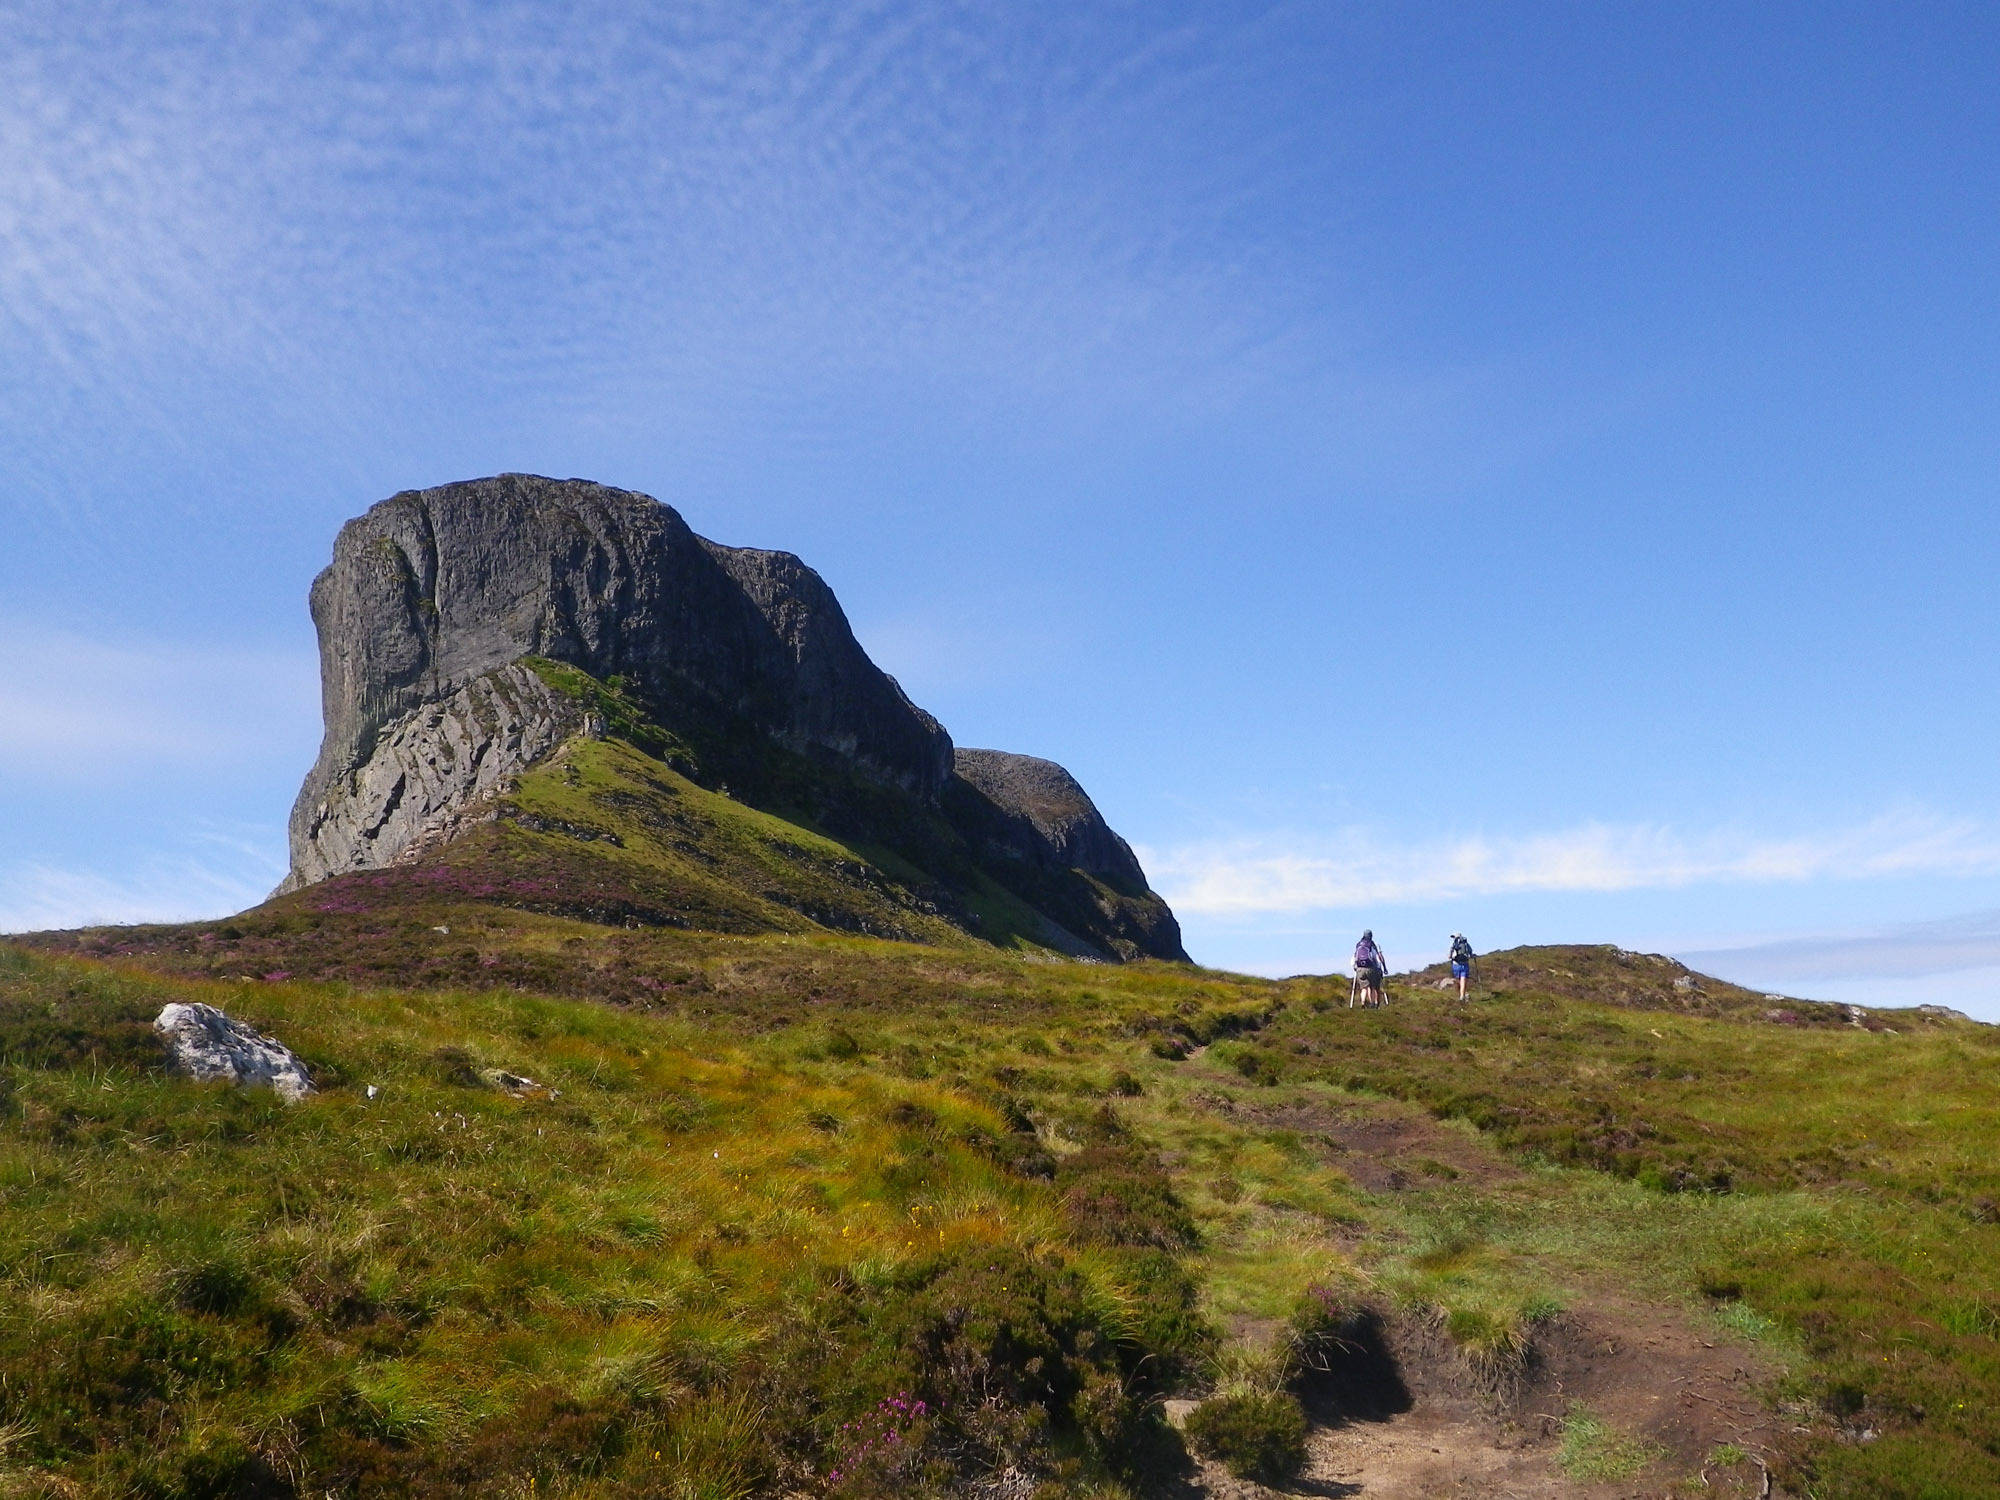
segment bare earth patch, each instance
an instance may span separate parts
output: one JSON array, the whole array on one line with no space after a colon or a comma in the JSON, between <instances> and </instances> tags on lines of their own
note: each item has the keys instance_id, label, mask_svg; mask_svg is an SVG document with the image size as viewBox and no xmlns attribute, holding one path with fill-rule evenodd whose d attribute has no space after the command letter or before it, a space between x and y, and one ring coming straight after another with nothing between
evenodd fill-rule
<instances>
[{"instance_id":1,"label":"bare earth patch","mask_svg":"<svg viewBox=\"0 0 2000 1500\"><path fill-rule=\"evenodd\" d=\"M1306 1392L1314 1422L1307 1468L1301 1478L1277 1489L1234 1478L1217 1464L1203 1462L1186 1493L1224 1500L1260 1500L1271 1495L1364 1496L1372 1500L1504 1500L1504 1496L1590 1500L1688 1493L1689 1482L1705 1475L1704 1496L1747 1497L1767 1493L1760 1458L1772 1452L1782 1424L1756 1392L1762 1371L1753 1354L1734 1344L1705 1340L1672 1314L1636 1303L1599 1298L1545 1324L1529 1369L1517 1390L1481 1393L1443 1337L1410 1323L1390 1327L1387 1347L1405 1394L1400 1411L1351 1412L1339 1392ZM1583 1415L1621 1443L1626 1461L1617 1478L1572 1478L1563 1465L1566 1432ZM1174 1403L1176 1418L1193 1403ZM1731 1448L1745 1456L1728 1463Z\"/></svg>"},{"instance_id":2,"label":"bare earth patch","mask_svg":"<svg viewBox=\"0 0 2000 1500\"><path fill-rule=\"evenodd\" d=\"M1534 1497L1592 1500L1647 1496L1781 1497L1764 1470L1788 1424L1760 1394L1773 1371L1748 1344L1695 1325L1694 1314L1601 1289L1570 1289L1567 1310L1537 1326L1531 1355L1518 1379L1502 1390L1481 1383L1443 1332L1410 1317L1394 1316L1379 1323L1380 1346L1364 1355L1364 1366L1301 1391L1312 1423L1307 1467L1300 1478L1276 1489L1233 1477L1219 1464L1200 1461L1183 1494L1226 1500L1259 1500L1277 1494L1386 1500L1501 1500ZM1497 1187L1526 1175L1489 1146L1409 1105L1379 1100L1266 1102L1238 1097L1226 1109L1236 1120L1297 1131L1367 1192L1396 1193L1443 1172L1480 1188ZM1177 1422L1193 1402L1174 1402L1169 1415Z\"/></svg>"},{"instance_id":3,"label":"bare earth patch","mask_svg":"<svg viewBox=\"0 0 2000 1500\"><path fill-rule=\"evenodd\" d=\"M1521 1179L1526 1174L1484 1142L1440 1122L1419 1106L1386 1099L1357 1100L1345 1105L1322 1101L1265 1104L1253 1098L1235 1101L1235 1119L1268 1127L1294 1130L1317 1144L1330 1162L1369 1193L1396 1192L1443 1174L1482 1187Z\"/></svg>"}]
</instances>

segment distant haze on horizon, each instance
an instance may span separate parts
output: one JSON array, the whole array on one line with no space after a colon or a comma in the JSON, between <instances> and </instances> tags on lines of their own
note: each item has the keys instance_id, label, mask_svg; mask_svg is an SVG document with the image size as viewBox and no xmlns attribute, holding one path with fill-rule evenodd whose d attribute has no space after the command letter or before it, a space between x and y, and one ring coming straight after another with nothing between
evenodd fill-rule
<instances>
[{"instance_id":1,"label":"distant haze on horizon","mask_svg":"<svg viewBox=\"0 0 2000 1500\"><path fill-rule=\"evenodd\" d=\"M1662 951L1773 992L1898 1004L1932 1000L2000 1020L2000 504L2000 11L1979 6L1016 5L429 5L333 12L37 1L0 7L0 930L223 913L260 900L285 870L284 815L318 742L317 664L304 595L341 522L396 490L507 470L583 476L657 495L716 540L797 551L833 585L871 654L964 743L1042 754L1069 766L1140 853L1201 962L1261 972L1328 971L1371 925L1398 967L1440 959L1452 930L1483 948L1572 940Z\"/></svg>"}]
</instances>

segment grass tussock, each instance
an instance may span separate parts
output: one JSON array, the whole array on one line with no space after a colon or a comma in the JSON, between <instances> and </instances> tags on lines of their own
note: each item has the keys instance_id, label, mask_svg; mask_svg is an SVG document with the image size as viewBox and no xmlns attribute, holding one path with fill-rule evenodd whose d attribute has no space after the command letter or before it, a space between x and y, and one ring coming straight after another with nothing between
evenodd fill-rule
<instances>
[{"instance_id":1,"label":"grass tussock","mask_svg":"<svg viewBox=\"0 0 2000 1500\"><path fill-rule=\"evenodd\" d=\"M1634 1479L1664 1455L1664 1449L1614 1428L1581 1405L1572 1405L1562 1423L1561 1444L1556 1461L1567 1476L1578 1481L1615 1482Z\"/></svg>"},{"instance_id":2,"label":"grass tussock","mask_svg":"<svg viewBox=\"0 0 2000 1500\"><path fill-rule=\"evenodd\" d=\"M1347 1011L1342 982L1248 980L1169 965L1096 966L818 931L722 934L601 924L488 898L467 882L513 878L497 865L441 878L406 871L315 888L219 925L74 934L0 956L0 1474L18 1491L92 1495L944 1493L1011 1466L1062 1493L1134 1485L1173 1458L1156 1399L1169 1391L1274 1398L1353 1369L1372 1308L1424 1318L1496 1387L1517 1374L1538 1328L1576 1287L1612 1282L1761 1348L1798 1436L1779 1477L1818 1496L1975 1495L2000 1490L1999 1042L1983 1028L1912 1019L1903 1029L1778 1021L1708 996L1715 1013L1586 999L1597 970L1467 1005L1403 988L1386 1011ZM301 1106L167 1078L148 1023L166 999L205 999L294 1045L321 1087ZM1363 1171L1365 1132L1437 1121ZM1592 1463L1587 1412L1564 1428Z\"/></svg>"}]
</instances>

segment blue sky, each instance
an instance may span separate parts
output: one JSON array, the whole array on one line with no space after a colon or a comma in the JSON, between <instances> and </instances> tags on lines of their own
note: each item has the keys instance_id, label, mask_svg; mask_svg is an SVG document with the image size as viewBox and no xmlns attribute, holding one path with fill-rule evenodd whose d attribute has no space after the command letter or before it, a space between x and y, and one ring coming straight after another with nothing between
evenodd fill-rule
<instances>
[{"instance_id":1,"label":"blue sky","mask_svg":"<svg viewBox=\"0 0 2000 1500\"><path fill-rule=\"evenodd\" d=\"M591 477L657 494L716 539L797 550L834 584L870 651L965 743L1031 751L1069 764L1138 847L1203 961L1273 973L1334 968L1368 924L1400 965L1440 955L1444 939L1608 941L1696 956L1715 971L1793 993L1957 1004L2000 1019L2000 506L2000 13L1983 6L1400 5L0 5L0 929L232 910L283 872L283 814L318 741L316 674L304 593L342 520L398 489L511 469Z\"/></svg>"}]
</instances>

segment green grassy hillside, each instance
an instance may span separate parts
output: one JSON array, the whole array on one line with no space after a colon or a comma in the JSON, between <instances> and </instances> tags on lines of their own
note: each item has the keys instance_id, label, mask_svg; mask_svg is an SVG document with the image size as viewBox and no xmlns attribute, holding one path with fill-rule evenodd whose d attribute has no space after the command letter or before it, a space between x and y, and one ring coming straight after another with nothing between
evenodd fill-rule
<instances>
[{"instance_id":1,"label":"green grassy hillside","mask_svg":"<svg viewBox=\"0 0 2000 1500\"><path fill-rule=\"evenodd\" d=\"M1604 950L1546 950L1487 961L1508 984L1465 1007L1410 979L1385 1011L1348 1011L1345 980L1267 982L1162 964L1108 966L814 931L729 934L619 927L506 905L420 869L318 887L219 925L58 935L0 957L0 1494L101 1495L941 1495L1010 1471L1049 1494L1142 1494L1172 1475L1203 1482L1163 1413L1167 1397L1302 1399L1324 1421L1390 1383L1466 1391L1511 1423L1553 1483L1753 1495L1763 1457L1794 1494L1948 1496L2000 1491L2000 1036L1983 1026L1889 1012L1860 1027L1844 1011L1629 984L1630 963ZM165 999L206 999L295 1045L322 1086L301 1106L165 1077L147 1024ZM1547 1380L1586 1341L1685 1348L1688 1400L1663 1417L1575 1374L1562 1407ZM795 832L733 821L746 867ZM1755 1376L1742 1391L1698 1383L1708 1350ZM626 774L613 748L562 795ZM1735 1400L1734 1426L1701 1427L1710 1405ZM486 1081L493 1068L536 1081L511 1094ZM1665 1384L1656 1353L1634 1387Z\"/></svg>"},{"instance_id":2,"label":"green grassy hillside","mask_svg":"<svg viewBox=\"0 0 2000 1500\"><path fill-rule=\"evenodd\" d=\"M957 782L938 805L864 776L836 758L809 756L783 747L709 702L674 704L642 700L621 683L602 683L573 667L530 658L526 665L599 716L603 738L576 738L518 779L484 827L429 852L417 864L444 886L520 907L609 922L745 933L831 930L953 946L972 941L1079 957L1132 958L1154 950L1164 904L1148 890L1119 890L1083 870L1048 867L988 849L986 820L997 814L976 790Z\"/></svg>"}]
</instances>

